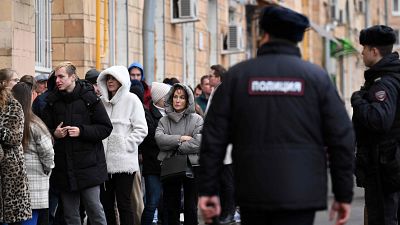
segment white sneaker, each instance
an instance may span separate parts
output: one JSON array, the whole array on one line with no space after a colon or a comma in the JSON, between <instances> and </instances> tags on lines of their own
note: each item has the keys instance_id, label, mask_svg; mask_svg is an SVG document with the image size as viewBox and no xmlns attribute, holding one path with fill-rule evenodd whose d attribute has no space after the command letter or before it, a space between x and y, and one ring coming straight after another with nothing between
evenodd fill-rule
<instances>
[{"instance_id":1,"label":"white sneaker","mask_svg":"<svg viewBox=\"0 0 400 225\"><path fill-rule=\"evenodd\" d=\"M234 218L235 222L241 222L240 214L237 209L235 212Z\"/></svg>"}]
</instances>

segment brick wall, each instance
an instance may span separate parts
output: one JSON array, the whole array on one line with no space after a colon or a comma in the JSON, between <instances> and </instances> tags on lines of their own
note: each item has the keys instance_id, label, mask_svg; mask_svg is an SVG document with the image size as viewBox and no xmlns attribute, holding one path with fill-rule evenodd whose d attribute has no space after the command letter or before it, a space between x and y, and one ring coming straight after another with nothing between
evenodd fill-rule
<instances>
[{"instance_id":1,"label":"brick wall","mask_svg":"<svg viewBox=\"0 0 400 225\"><path fill-rule=\"evenodd\" d=\"M35 19L34 0L3 0L0 9L0 68L10 67L17 71L20 76L27 74L34 75L35 57Z\"/></svg>"},{"instance_id":2,"label":"brick wall","mask_svg":"<svg viewBox=\"0 0 400 225\"><path fill-rule=\"evenodd\" d=\"M84 26L84 19L88 17L89 10L85 12L85 8L87 9L88 4L84 4L82 0L53 0L52 5L52 43L53 48L52 57L54 66L63 61L71 61L76 67L78 76L83 77L86 71L85 62L91 58L87 51L90 46L90 36L85 37Z\"/></svg>"}]
</instances>

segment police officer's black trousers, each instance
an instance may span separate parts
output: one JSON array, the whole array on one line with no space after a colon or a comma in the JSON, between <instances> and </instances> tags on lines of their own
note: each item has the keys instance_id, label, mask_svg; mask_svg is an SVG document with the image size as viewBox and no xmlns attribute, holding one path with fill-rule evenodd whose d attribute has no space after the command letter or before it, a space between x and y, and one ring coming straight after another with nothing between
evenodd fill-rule
<instances>
[{"instance_id":1,"label":"police officer's black trousers","mask_svg":"<svg viewBox=\"0 0 400 225\"><path fill-rule=\"evenodd\" d=\"M398 213L400 201L400 192L379 194L378 190L377 190L375 185L369 185L365 190L365 199L367 211L368 219L368 225L398 225Z\"/></svg>"},{"instance_id":2,"label":"police officer's black trousers","mask_svg":"<svg viewBox=\"0 0 400 225\"><path fill-rule=\"evenodd\" d=\"M314 221L315 215L315 210L295 211L271 211L252 209L247 209L242 207L240 208L241 220L241 224L244 225L312 225Z\"/></svg>"}]
</instances>

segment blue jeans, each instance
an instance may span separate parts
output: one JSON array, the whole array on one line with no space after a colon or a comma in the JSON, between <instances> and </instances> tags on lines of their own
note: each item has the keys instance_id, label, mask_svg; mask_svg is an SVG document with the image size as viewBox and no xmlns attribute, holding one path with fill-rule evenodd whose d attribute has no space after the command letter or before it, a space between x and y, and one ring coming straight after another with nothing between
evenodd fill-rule
<instances>
[{"instance_id":1,"label":"blue jeans","mask_svg":"<svg viewBox=\"0 0 400 225\"><path fill-rule=\"evenodd\" d=\"M25 221L18 222L12 223L6 224L8 223L0 223L2 225L37 225L37 221L39 213L39 210L37 210L33 209L32 212L32 218Z\"/></svg>"},{"instance_id":2,"label":"blue jeans","mask_svg":"<svg viewBox=\"0 0 400 225\"><path fill-rule=\"evenodd\" d=\"M39 213L39 209L33 209L32 212L32 218L28 220L22 222L22 225L37 225L37 222Z\"/></svg>"},{"instance_id":3,"label":"blue jeans","mask_svg":"<svg viewBox=\"0 0 400 225\"><path fill-rule=\"evenodd\" d=\"M162 186L159 175L145 175L144 177L145 181L146 199L144 211L143 210L141 221L141 225L151 225L153 220L155 211L158 206L160 198Z\"/></svg>"}]
</instances>

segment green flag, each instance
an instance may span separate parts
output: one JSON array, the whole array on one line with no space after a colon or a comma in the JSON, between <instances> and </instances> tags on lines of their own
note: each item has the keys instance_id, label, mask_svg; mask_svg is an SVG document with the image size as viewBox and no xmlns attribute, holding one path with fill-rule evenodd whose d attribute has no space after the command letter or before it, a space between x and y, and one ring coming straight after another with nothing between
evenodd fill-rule
<instances>
[{"instance_id":1,"label":"green flag","mask_svg":"<svg viewBox=\"0 0 400 225\"><path fill-rule=\"evenodd\" d=\"M331 57L335 57L336 58L340 56L344 56L348 55L355 54L357 53L357 49L355 48L354 47L350 40L346 39L337 39L339 42L339 44L336 43L332 41L330 41L330 49Z\"/></svg>"}]
</instances>

